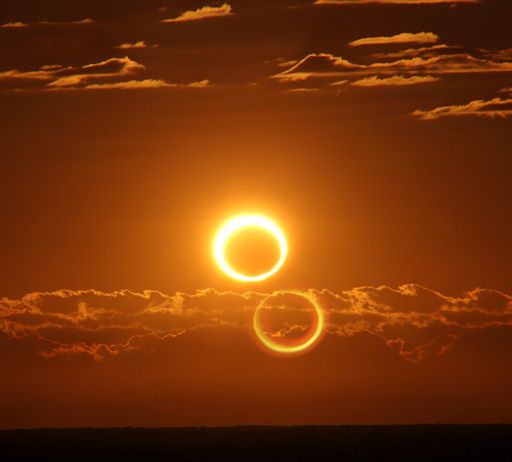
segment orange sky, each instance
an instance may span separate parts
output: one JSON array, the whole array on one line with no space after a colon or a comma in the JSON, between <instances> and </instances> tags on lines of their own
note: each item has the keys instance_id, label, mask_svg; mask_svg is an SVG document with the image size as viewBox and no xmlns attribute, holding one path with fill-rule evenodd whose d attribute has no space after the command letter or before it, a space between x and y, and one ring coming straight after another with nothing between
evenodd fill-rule
<instances>
[{"instance_id":1,"label":"orange sky","mask_svg":"<svg viewBox=\"0 0 512 462\"><path fill-rule=\"evenodd\" d=\"M505 18L511 17L512 5L506 0L463 2L316 2L296 0L207 2L175 1L38 2L7 1L0 12L0 252L3 268L0 286L0 427L99 425L181 425L461 422L511 422L512 286L510 275L512 219L511 159L512 133L512 34ZM260 212L277 219L288 237L289 255L282 269L268 281L247 285L228 279L215 265L211 252L212 237L224 219L243 212ZM329 317L324 337L311 352L291 359L267 355L251 333L251 316L262 297L281 289L313 290ZM238 244L233 251L253 263L272 250Z\"/></svg>"}]
</instances>

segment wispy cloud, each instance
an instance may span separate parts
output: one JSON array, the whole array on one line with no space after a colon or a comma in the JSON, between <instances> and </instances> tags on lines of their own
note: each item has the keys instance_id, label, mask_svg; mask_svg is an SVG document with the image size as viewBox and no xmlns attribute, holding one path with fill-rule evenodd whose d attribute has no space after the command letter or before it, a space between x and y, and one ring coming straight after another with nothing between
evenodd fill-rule
<instances>
[{"instance_id":1,"label":"wispy cloud","mask_svg":"<svg viewBox=\"0 0 512 462\"><path fill-rule=\"evenodd\" d=\"M319 89L318 88L304 87L296 87L298 88L293 88L285 90L285 92L292 93L314 93L319 91Z\"/></svg>"},{"instance_id":2,"label":"wispy cloud","mask_svg":"<svg viewBox=\"0 0 512 462\"><path fill-rule=\"evenodd\" d=\"M387 86L405 86L429 83L436 82L440 80L440 78L431 76L417 76L405 77L400 75L396 75L390 77L380 78L376 76L368 77L351 82L351 85L356 86L366 87Z\"/></svg>"},{"instance_id":3,"label":"wispy cloud","mask_svg":"<svg viewBox=\"0 0 512 462\"><path fill-rule=\"evenodd\" d=\"M38 350L33 352L45 357L87 355L99 361L106 356L114 356L133 349L145 351L145 345L157 341L170 341L198 329L223 327L252 330L251 318L254 310L261 300L272 294L252 291L242 293L210 289L202 289L190 294L180 292L170 295L157 291L136 292L125 290L113 292L66 290L30 293L18 299L0 298L0 333L14 340L33 339ZM328 335L351 337L362 333L374 335L408 361L418 361L429 355L444 354L457 339L466 333L484 329L512 328L512 296L499 291L478 288L455 297L415 284L408 284L395 288L385 286L373 287L359 287L337 293L325 289L308 291L319 300L328 317L326 329ZM280 334L286 336L288 332L307 329L308 316L292 302L280 308L284 316L291 320Z\"/></svg>"},{"instance_id":4,"label":"wispy cloud","mask_svg":"<svg viewBox=\"0 0 512 462\"><path fill-rule=\"evenodd\" d=\"M22 71L15 69L0 71L0 80L42 80L50 81L47 86L56 87L73 86L87 81L91 79L115 77L138 72L146 67L126 56L121 58L116 57L107 59L101 62L77 66L45 65L36 70Z\"/></svg>"},{"instance_id":5,"label":"wispy cloud","mask_svg":"<svg viewBox=\"0 0 512 462\"><path fill-rule=\"evenodd\" d=\"M480 3L482 0L317 0L312 4L317 5L337 5L360 4L392 4L413 5L422 4L420 5L437 4L461 4Z\"/></svg>"},{"instance_id":6,"label":"wispy cloud","mask_svg":"<svg viewBox=\"0 0 512 462\"><path fill-rule=\"evenodd\" d=\"M354 47L366 45L383 45L392 44L415 43L419 43L423 44L430 43L436 43L440 38L435 34L431 32L420 32L418 33L402 33L391 36L381 36L362 38L351 42L347 45Z\"/></svg>"},{"instance_id":7,"label":"wispy cloud","mask_svg":"<svg viewBox=\"0 0 512 462\"><path fill-rule=\"evenodd\" d=\"M0 71L0 80L49 80L54 76L54 72L50 69L46 69L42 67L38 70L22 71L16 69L12 69L4 71Z\"/></svg>"},{"instance_id":8,"label":"wispy cloud","mask_svg":"<svg viewBox=\"0 0 512 462\"><path fill-rule=\"evenodd\" d=\"M119 80L120 78L136 74L147 68L143 65L126 56L121 58L111 58L95 63L78 66L47 65L35 70L28 71L10 70L0 72L0 80L17 82L25 80L32 81L38 85L32 89L43 90L61 91L68 90L116 90L170 88L205 88L212 85L207 79L185 83L177 83L157 78Z\"/></svg>"},{"instance_id":9,"label":"wispy cloud","mask_svg":"<svg viewBox=\"0 0 512 462\"><path fill-rule=\"evenodd\" d=\"M29 26L29 24L24 22L17 21L15 22L11 22L5 23L0 26L2 28L24 28Z\"/></svg>"},{"instance_id":10,"label":"wispy cloud","mask_svg":"<svg viewBox=\"0 0 512 462\"><path fill-rule=\"evenodd\" d=\"M439 43L440 37L432 32L419 32L417 33L403 33L387 36L364 37L348 43L352 47L365 47L370 45L377 47L377 52L372 52L366 55L374 61L359 63L331 53L310 53L269 77L290 89L296 87L331 91L337 86L347 85L351 87L402 87L435 83L443 80L450 81L461 76L506 75L512 74L512 54L509 48L489 50L485 49L470 49L457 45ZM503 88L500 93L505 96L488 99L475 100L459 105L446 105L427 110L419 109L411 113L417 118L423 120L437 119L445 117L472 116L495 118L506 118L511 116L510 92ZM415 44L428 46L407 47L402 45ZM395 47L390 51L386 48L391 45Z\"/></svg>"},{"instance_id":11,"label":"wispy cloud","mask_svg":"<svg viewBox=\"0 0 512 462\"><path fill-rule=\"evenodd\" d=\"M125 50L130 49L139 49L148 48L148 45L144 42L146 41L138 41L134 42L126 42L119 45L114 48ZM157 45L153 45L150 47L157 47Z\"/></svg>"},{"instance_id":12,"label":"wispy cloud","mask_svg":"<svg viewBox=\"0 0 512 462\"><path fill-rule=\"evenodd\" d=\"M341 78L356 79L363 77L373 77L399 74L404 76L433 75L492 73L499 73L512 72L512 61L502 60L494 60L490 58L474 56L469 53L460 52L448 54L443 53L444 48L440 48L434 56L427 57L417 56L389 61L385 61L368 64L357 64L341 57L328 53L312 53L306 56L289 68L272 76L272 78L282 83L299 81L316 78L337 80Z\"/></svg>"},{"instance_id":13,"label":"wispy cloud","mask_svg":"<svg viewBox=\"0 0 512 462\"><path fill-rule=\"evenodd\" d=\"M396 59L418 57L429 58L441 54L456 53L460 53L463 48L462 46L458 46L442 44L429 46L409 48L401 50L372 53L372 57L379 59Z\"/></svg>"},{"instance_id":14,"label":"wispy cloud","mask_svg":"<svg viewBox=\"0 0 512 462\"><path fill-rule=\"evenodd\" d=\"M232 7L229 4L225 3L219 6L206 6L199 8L195 10L189 10L182 13L178 16L174 18L165 19L160 22L167 23L184 22L202 20L202 19L215 18L229 16L233 15Z\"/></svg>"},{"instance_id":15,"label":"wispy cloud","mask_svg":"<svg viewBox=\"0 0 512 462\"><path fill-rule=\"evenodd\" d=\"M126 56L122 58L110 58L100 62L73 68L69 68L64 71L55 71L54 75L55 79L47 85L50 87L73 87L87 82L94 79L101 79L122 76L135 73L146 68L145 66Z\"/></svg>"},{"instance_id":16,"label":"wispy cloud","mask_svg":"<svg viewBox=\"0 0 512 462\"><path fill-rule=\"evenodd\" d=\"M470 101L468 104L443 106L428 110L417 110L413 112L413 115L418 117L423 120L432 120L447 117L454 117L469 116L495 118L505 118L512 117L512 98L494 98L489 100L478 100Z\"/></svg>"},{"instance_id":17,"label":"wispy cloud","mask_svg":"<svg viewBox=\"0 0 512 462\"><path fill-rule=\"evenodd\" d=\"M119 89L123 90L138 89L163 88L205 88L210 85L208 80L193 82L186 84L171 83L160 79L145 79L143 80L134 80L111 83L93 84L86 85L83 89L90 90L106 90Z\"/></svg>"},{"instance_id":18,"label":"wispy cloud","mask_svg":"<svg viewBox=\"0 0 512 462\"><path fill-rule=\"evenodd\" d=\"M1 28L7 28L16 29L33 27L42 26L64 26L85 25L89 25L95 23L94 19L86 18L81 20L61 21L47 21L47 20L31 22L16 21L4 23L5 24L0 25Z\"/></svg>"}]
</instances>

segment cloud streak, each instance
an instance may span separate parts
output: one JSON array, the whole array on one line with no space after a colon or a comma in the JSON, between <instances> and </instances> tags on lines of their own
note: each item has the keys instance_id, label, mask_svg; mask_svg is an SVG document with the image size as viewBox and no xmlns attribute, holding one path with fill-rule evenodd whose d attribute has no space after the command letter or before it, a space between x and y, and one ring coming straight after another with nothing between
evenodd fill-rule
<instances>
[{"instance_id":1,"label":"cloud streak","mask_svg":"<svg viewBox=\"0 0 512 462\"><path fill-rule=\"evenodd\" d=\"M498 98L487 100L473 100L466 104L458 105L451 105L443 106L428 110L417 110L413 112L413 115L423 120L433 120L448 117L458 117L467 116L493 118L507 118L512 117L512 98Z\"/></svg>"},{"instance_id":2,"label":"cloud streak","mask_svg":"<svg viewBox=\"0 0 512 462\"><path fill-rule=\"evenodd\" d=\"M67 21L46 21L48 20L31 22L18 21L8 22L1 25L0 24L0 28L15 29L21 29L40 26L78 26L94 24L96 21L89 18L84 18L86 19Z\"/></svg>"},{"instance_id":3,"label":"cloud streak","mask_svg":"<svg viewBox=\"0 0 512 462\"><path fill-rule=\"evenodd\" d=\"M311 53L296 61L290 61L290 66L269 77L274 81L292 88L298 85L302 88L331 90L336 87L336 82L342 82L350 87L401 87L439 82L446 77L455 77L464 75L501 74L512 73L512 62L508 49L500 50L489 50L481 49L465 52L464 47L437 43L440 37L428 31L419 33L403 33L390 36L368 37L356 40L347 44L352 47L378 46L385 49L388 45L399 46L416 42L420 45L429 45L395 50L390 52L382 51L372 53L368 56L375 58L373 62L358 63L331 53ZM509 117L509 109L507 100L494 100L490 101L475 101L461 107L448 106L428 111L415 111L414 116L424 119L433 119L447 116L466 115L475 115L491 117Z\"/></svg>"},{"instance_id":4,"label":"cloud streak","mask_svg":"<svg viewBox=\"0 0 512 462\"><path fill-rule=\"evenodd\" d=\"M347 45L354 47L369 45L382 45L412 43L419 43L423 44L434 43L438 41L439 37L435 34L431 32L421 32L417 33L402 33L391 36L382 36L362 38L351 42Z\"/></svg>"},{"instance_id":5,"label":"cloud streak","mask_svg":"<svg viewBox=\"0 0 512 462\"><path fill-rule=\"evenodd\" d=\"M115 356L134 349L146 351L148 345L157 342L169 341L198 329L224 327L252 330L252 315L259 302L270 294L252 291L238 293L213 289L202 289L190 294L178 292L171 295L156 291L135 292L127 290L104 292L94 290L76 291L66 290L30 293L18 299L0 299L0 338L7 338L13 341L34 340L37 347L33 353L45 358L85 355L98 361L107 356ZM446 353L457 340L466 333L493 328L512 328L512 296L498 291L478 288L454 298L416 284L407 284L396 288L384 286L374 287L360 287L336 293L329 290L310 290L319 300L327 315L326 334L349 337L364 333L374 335L408 361L419 361L427 357ZM283 306L283 315L288 318L287 327L279 335L305 330L308 326L303 313L298 317L292 300L289 306Z\"/></svg>"},{"instance_id":6,"label":"cloud streak","mask_svg":"<svg viewBox=\"0 0 512 462\"><path fill-rule=\"evenodd\" d=\"M195 10L189 10L182 13L178 16L174 18L165 19L160 22L164 23L168 23L187 22L229 16L233 15L232 8L229 4L225 3L217 7L213 6L206 6L199 8Z\"/></svg>"},{"instance_id":7,"label":"cloud streak","mask_svg":"<svg viewBox=\"0 0 512 462\"><path fill-rule=\"evenodd\" d=\"M109 90L116 89L127 90L134 89L167 88L204 88L210 85L208 80L193 82L186 84L180 84L167 82L159 79L146 79L142 80L134 80L111 83L85 85L84 89L93 90Z\"/></svg>"},{"instance_id":8,"label":"cloud streak","mask_svg":"<svg viewBox=\"0 0 512 462\"><path fill-rule=\"evenodd\" d=\"M271 77L277 80L283 82L316 78L330 78L371 75L378 75L404 73L417 75L422 73L431 74L467 74L512 72L512 61L498 61L481 57L477 57L467 53L442 54L426 58L422 57L414 57L385 62L377 62L369 64L357 64L341 57L326 53L311 53L286 70Z\"/></svg>"},{"instance_id":9,"label":"cloud streak","mask_svg":"<svg viewBox=\"0 0 512 462\"><path fill-rule=\"evenodd\" d=\"M33 81L37 85L31 89L51 91L78 90L118 90L141 89L172 88L204 88L211 85L207 79L186 83L176 83L156 78L122 80L118 79L136 74L146 69L144 65L126 56L121 58L117 57L108 59L95 63L78 66L47 65L35 70L23 71L12 69L0 72L0 81L14 82L27 81Z\"/></svg>"},{"instance_id":10,"label":"cloud streak","mask_svg":"<svg viewBox=\"0 0 512 462\"><path fill-rule=\"evenodd\" d=\"M148 48L148 45L144 42L146 41L138 41L136 42L126 42L119 45L115 48L124 50L129 49L139 49ZM155 45L151 46L155 48Z\"/></svg>"},{"instance_id":11,"label":"cloud streak","mask_svg":"<svg viewBox=\"0 0 512 462\"><path fill-rule=\"evenodd\" d=\"M111 58L95 63L77 66L46 65L36 70L26 71L20 71L16 69L12 69L0 72L0 80L48 80L48 87L59 87L74 86L92 79L98 79L122 76L138 72L139 71L145 69L145 66L125 56L121 58Z\"/></svg>"},{"instance_id":12,"label":"cloud streak","mask_svg":"<svg viewBox=\"0 0 512 462\"><path fill-rule=\"evenodd\" d=\"M417 76L405 77L400 75L390 76L392 77L380 78L375 76L364 78L353 82L350 84L354 86L367 87L390 86L406 86L429 83L436 82L440 80L440 78L431 76Z\"/></svg>"},{"instance_id":13,"label":"cloud streak","mask_svg":"<svg viewBox=\"0 0 512 462\"><path fill-rule=\"evenodd\" d=\"M312 5L338 5L361 4L384 4L407 5L423 5L446 4L469 4L480 3L482 0L316 0Z\"/></svg>"}]
</instances>

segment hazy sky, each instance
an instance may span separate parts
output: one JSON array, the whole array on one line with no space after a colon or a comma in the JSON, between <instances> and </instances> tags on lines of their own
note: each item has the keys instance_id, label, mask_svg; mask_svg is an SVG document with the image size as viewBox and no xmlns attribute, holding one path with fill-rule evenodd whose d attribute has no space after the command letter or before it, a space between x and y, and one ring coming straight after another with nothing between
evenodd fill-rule
<instances>
[{"instance_id":1,"label":"hazy sky","mask_svg":"<svg viewBox=\"0 0 512 462\"><path fill-rule=\"evenodd\" d=\"M0 427L60 425L206 425L257 423L511 422L512 416L511 386L512 326L512 155L512 3L507 0L392 0L152 1L3 1L0 13L0 249L2 272L0 288ZM231 280L218 270L211 256L211 240L222 221L241 212L261 212L278 220L289 240L290 254L282 269L266 282L247 285ZM251 334L251 315L261 299L278 289L313 290L328 315L326 334L313 351L291 359L266 354Z\"/></svg>"}]
</instances>

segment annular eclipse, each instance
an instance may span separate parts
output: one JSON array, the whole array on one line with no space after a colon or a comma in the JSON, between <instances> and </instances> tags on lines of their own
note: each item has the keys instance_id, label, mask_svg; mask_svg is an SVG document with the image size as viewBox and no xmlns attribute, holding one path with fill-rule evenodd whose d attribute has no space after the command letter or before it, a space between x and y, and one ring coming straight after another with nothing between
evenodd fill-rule
<instances>
[{"instance_id":1,"label":"annular eclipse","mask_svg":"<svg viewBox=\"0 0 512 462\"><path fill-rule=\"evenodd\" d=\"M214 239L213 248L214 259L221 270L228 276L240 282L247 283L263 281L276 274L285 262L288 252L288 243L285 235L279 226L272 220L265 216L257 214L248 214L238 216L229 220L221 226ZM278 290L267 296L256 307L253 318L253 329L256 337L267 350L282 355L294 355L302 353L313 347L321 337L325 326L324 312L319 302L314 294L310 291L292 290ZM313 319L311 327L305 337L292 344L285 344L279 341L264 329L261 315L268 306L271 298L280 295L288 295L300 297L308 302L313 310ZM275 239L279 249L279 256L274 265L266 271L255 275L246 274L233 267L225 253L230 240L240 232L248 229L257 229L270 234Z\"/></svg>"}]
</instances>

